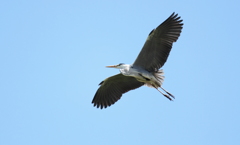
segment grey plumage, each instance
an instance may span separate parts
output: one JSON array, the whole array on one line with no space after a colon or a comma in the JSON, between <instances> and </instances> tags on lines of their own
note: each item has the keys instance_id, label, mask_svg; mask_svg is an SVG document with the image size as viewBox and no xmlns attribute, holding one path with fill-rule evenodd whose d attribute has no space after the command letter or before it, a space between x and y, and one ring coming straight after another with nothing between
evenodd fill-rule
<instances>
[{"instance_id":1,"label":"grey plumage","mask_svg":"<svg viewBox=\"0 0 240 145\"><path fill-rule=\"evenodd\" d=\"M173 42L176 42L178 38L180 35L182 28L183 23L182 25L180 18L177 14L173 13L173 14L155 29L151 31L142 49L134 63L134 65L139 66L140 66L151 72L157 70L163 66L167 59L171 50ZM150 57L153 60L149 61Z\"/></svg>"},{"instance_id":2,"label":"grey plumage","mask_svg":"<svg viewBox=\"0 0 240 145\"><path fill-rule=\"evenodd\" d=\"M145 83L137 81L134 77L131 77L125 76L120 73L120 74L115 75L108 78L101 82L99 85L101 85L97 92L96 92L95 96L92 101L97 108L99 107L101 108L109 106L113 104L121 98L122 94L127 92L127 91L141 87Z\"/></svg>"}]
</instances>

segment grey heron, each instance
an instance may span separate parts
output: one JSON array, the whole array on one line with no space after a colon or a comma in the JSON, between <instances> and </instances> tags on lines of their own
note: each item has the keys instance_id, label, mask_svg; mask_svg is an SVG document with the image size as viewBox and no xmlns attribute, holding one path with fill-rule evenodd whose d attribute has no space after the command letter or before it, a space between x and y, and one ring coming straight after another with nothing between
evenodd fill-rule
<instances>
[{"instance_id":1,"label":"grey heron","mask_svg":"<svg viewBox=\"0 0 240 145\"><path fill-rule=\"evenodd\" d=\"M144 85L157 89L163 95L171 101L174 97L173 95L161 87L164 80L163 72L160 68L164 65L168 57L172 47L173 42L176 42L181 33L183 24L182 20L178 14L172 13L167 19L156 28L152 30L149 34L143 47L139 54L134 63L130 65L121 63L117 65L107 66L109 68L116 68L120 70L119 74L107 78L99 84L100 86L95 95L92 101L93 105L99 108L106 108L110 106L119 100L123 94L129 91L140 87ZM161 88L164 92L163 92L157 88Z\"/></svg>"}]
</instances>

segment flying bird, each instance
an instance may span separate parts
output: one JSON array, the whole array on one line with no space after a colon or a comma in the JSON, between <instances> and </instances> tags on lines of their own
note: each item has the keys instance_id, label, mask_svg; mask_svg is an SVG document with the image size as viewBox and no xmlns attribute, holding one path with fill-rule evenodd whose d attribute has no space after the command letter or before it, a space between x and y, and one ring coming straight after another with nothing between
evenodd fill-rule
<instances>
[{"instance_id":1,"label":"flying bird","mask_svg":"<svg viewBox=\"0 0 240 145\"><path fill-rule=\"evenodd\" d=\"M152 30L148 36L144 45L141 51L133 64L125 64L121 63L117 65L107 66L109 68L116 68L120 70L119 74L107 78L99 84L100 86L95 95L92 101L93 105L99 108L106 108L110 106L119 100L123 94L129 91L140 87L144 85L157 89L163 95L170 100L174 99L174 96L163 88L161 86L164 80L163 71L161 68L166 62L172 47L174 41L176 42L181 33L183 24L182 21L183 21L178 14L172 13L166 20L155 29ZM158 89L161 88L162 91Z\"/></svg>"}]
</instances>

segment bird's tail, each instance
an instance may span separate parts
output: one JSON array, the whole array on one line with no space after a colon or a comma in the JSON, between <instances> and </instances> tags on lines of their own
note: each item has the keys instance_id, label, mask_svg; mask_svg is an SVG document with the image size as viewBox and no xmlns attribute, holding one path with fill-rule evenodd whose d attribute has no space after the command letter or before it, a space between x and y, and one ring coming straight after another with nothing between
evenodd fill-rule
<instances>
[{"instance_id":1,"label":"bird's tail","mask_svg":"<svg viewBox=\"0 0 240 145\"><path fill-rule=\"evenodd\" d=\"M164 76L163 77L164 73L162 69L160 70L159 70L153 74L156 79L157 79L159 86L158 87L154 86L154 88L155 88L162 94L170 100L172 100L172 97L174 100L175 97L170 93L163 88L161 86L163 82L165 77ZM160 87L165 93L166 91L166 94L162 92L157 88Z\"/></svg>"},{"instance_id":2,"label":"bird's tail","mask_svg":"<svg viewBox=\"0 0 240 145\"><path fill-rule=\"evenodd\" d=\"M161 69L159 70L158 71L153 73L154 76L158 82L160 88L160 86L161 86L163 82L165 77L163 76L164 74L163 70Z\"/></svg>"}]
</instances>

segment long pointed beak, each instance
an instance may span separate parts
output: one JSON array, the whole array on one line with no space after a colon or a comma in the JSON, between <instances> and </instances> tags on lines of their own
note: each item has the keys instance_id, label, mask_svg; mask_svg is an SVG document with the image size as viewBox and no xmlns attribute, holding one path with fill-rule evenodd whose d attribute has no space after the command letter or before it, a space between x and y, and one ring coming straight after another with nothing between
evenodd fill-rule
<instances>
[{"instance_id":1,"label":"long pointed beak","mask_svg":"<svg viewBox=\"0 0 240 145\"><path fill-rule=\"evenodd\" d=\"M108 68L116 68L116 65L112 65L110 66L105 66Z\"/></svg>"}]
</instances>

